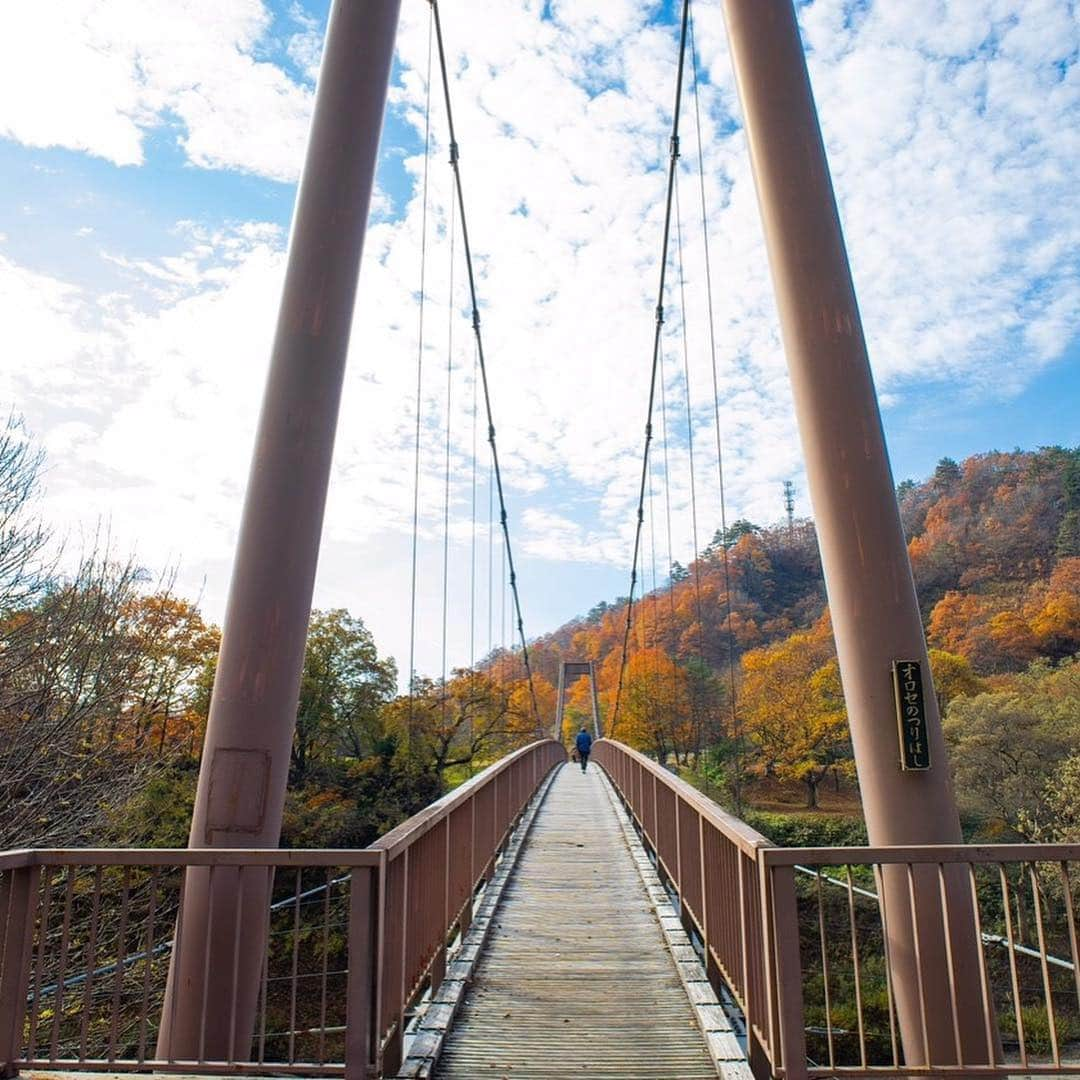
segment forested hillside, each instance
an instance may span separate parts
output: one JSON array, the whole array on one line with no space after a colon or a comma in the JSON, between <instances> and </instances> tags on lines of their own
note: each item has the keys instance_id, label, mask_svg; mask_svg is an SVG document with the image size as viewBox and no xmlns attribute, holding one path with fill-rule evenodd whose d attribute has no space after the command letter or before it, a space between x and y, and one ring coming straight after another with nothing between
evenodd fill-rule
<instances>
[{"instance_id":1,"label":"forested hillside","mask_svg":"<svg viewBox=\"0 0 1080 1080\"><path fill-rule=\"evenodd\" d=\"M1080 671L1072 659L1080 647L1080 451L1056 448L976 455L959 464L946 458L925 482L902 481L898 495L929 639L933 666L966 808L989 828L1046 829L1019 814L1035 814L1063 764L1080 746ZM740 521L714 540L690 568L674 566L663 585L637 602L615 735L673 763L708 774L731 799L753 798L756 780L801 784L809 806L815 806L821 783L853 776L846 721L813 525L808 521L766 526ZM614 708L626 618L625 602L604 603L534 645L535 668L548 680L555 679L560 658L596 661L604 710L610 716ZM1009 768L1031 806L1015 790L996 801L975 795ZM570 694L573 722L588 715L586 688L582 681Z\"/></svg>"},{"instance_id":2,"label":"forested hillside","mask_svg":"<svg viewBox=\"0 0 1080 1080\"><path fill-rule=\"evenodd\" d=\"M175 594L169 574L152 575L112 547L105 529L82 552L62 551L37 510L44 460L14 418L0 432L0 847L105 843L173 845L185 842L220 637L193 602ZM1051 448L942 461L926 482L903 481L898 491L960 791L972 830L1029 837L1077 836L1080 783L1080 451ZM778 790L808 805L856 803L846 720L813 525L808 520L767 526L738 520L687 568L674 565L636 605L614 734L676 767L743 812L768 805ZM336 609L313 612L301 687L283 844L361 846L475 770L535 736L537 724L519 653L499 652L442 683L418 679L412 695L398 695L398 674L357 614ZM620 674L627 605L616 599L529 645L540 721L546 730L554 717L559 662L564 659L596 661L602 711L610 732ZM568 727L589 717L588 687L584 679L568 689Z\"/></svg>"},{"instance_id":3,"label":"forested hillside","mask_svg":"<svg viewBox=\"0 0 1080 1080\"><path fill-rule=\"evenodd\" d=\"M192 602L175 594L170 574L153 575L114 547L104 526L81 551L66 550L39 515L39 496L46 463L14 417L0 431L0 848L106 844L185 846L220 636ZM381 655L361 618L336 609L312 612L294 737L283 845L362 847L414 811L422 808L472 769L531 737L515 707L521 689L494 671L463 673L446 687L422 682L412 700L398 697L394 662Z\"/></svg>"}]
</instances>

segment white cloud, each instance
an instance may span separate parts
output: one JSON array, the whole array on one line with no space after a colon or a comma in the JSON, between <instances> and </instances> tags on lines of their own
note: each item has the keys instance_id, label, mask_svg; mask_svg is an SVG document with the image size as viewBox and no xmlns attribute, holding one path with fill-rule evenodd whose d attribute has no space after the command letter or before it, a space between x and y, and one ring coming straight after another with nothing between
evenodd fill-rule
<instances>
[{"instance_id":1,"label":"white cloud","mask_svg":"<svg viewBox=\"0 0 1080 1080\"><path fill-rule=\"evenodd\" d=\"M445 24L489 375L515 542L532 561L627 563L633 534L650 363L674 50L671 33L648 23L649 5L598 0L554 5L547 20L538 1L498 9L474 0L446 14ZM818 0L800 9L876 375L887 404L931 383L1016 390L1076 339L1080 301L1076 29L1064 3L955 0L926 20L879 1L857 20L840 0ZM283 268L282 238L272 227L251 223L212 230L185 225L186 251L157 260L108 251L129 277L128 294L99 297L0 259L0 317L24 360L5 372L4 395L20 403L53 452L52 506L70 521L96 506L156 561L181 551L193 576L208 575L207 600L221 602ZM411 524L420 206L417 197L369 228L327 515L319 596L362 612L400 659L406 638L407 554ZM781 481L800 477L801 460L753 190L718 11L703 5L697 17L697 46L710 80L701 86L728 518L776 519L782 514ZM140 18L124 32L123 62L85 67L87 109L118 122L78 129L96 154L138 160L143 132L182 102L191 159L283 175L297 151L259 159L256 101L300 131L306 92L250 53L267 25L259 3L230 3L204 28L235 81L250 78L238 117L224 111L213 79L195 103L170 87L195 77L197 42L177 48L177 76L159 74L174 46ZM432 162L421 477L421 604L428 630L440 600L449 272L445 230L450 214L445 124L436 95ZM719 485L693 115L687 101L680 186L699 548L719 522ZM672 270L666 304L663 393L653 423L669 427L667 496L662 445L655 442L647 554L687 562L693 547L678 275ZM451 425L453 605L463 610L472 505L472 351L459 243L457 250ZM399 44L402 76L391 97L422 132L428 6L405 3ZM301 67L314 62L313 39L293 38L288 51ZM455 663L466 649L461 620L451 619ZM486 466L481 459L478 518L487 521ZM427 631L421 667L433 670L436 638ZM137 80L130 73L144 53L158 58ZM522 576L527 625L530 592L546 586ZM670 554L664 518L668 499L673 517ZM417 179L424 163L413 156L404 166Z\"/></svg>"},{"instance_id":2,"label":"white cloud","mask_svg":"<svg viewBox=\"0 0 1080 1080\"><path fill-rule=\"evenodd\" d=\"M178 140L192 165L237 169L285 181L294 180L304 147L313 91L291 80L281 68L255 55L272 18L261 0L228 0L219 4L198 0L37 0L5 9L5 31L0 40L0 133L32 147L63 147L90 153L119 165L142 165L146 134L173 119L181 125Z\"/></svg>"},{"instance_id":3,"label":"white cloud","mask_svg":"<svg viewBox=\"0 0 1080 1080\"><path fill-rule=\"evenodd\" d=\"M1020 4L991 0L936 0L932 14L916 19L895 5L876 3L854 27L840 28L844 7L833 0L815 0L803 17L812 52L811 69L846 227L871 350L879 377L888 386L928 378L997 383L1008 358L1008 389L1019 389L1037 368L1060 356L1079 328L1077 319L1063 317L1062 288L1076 311L1080 209L1076 165L1080 157L1080 138L1074 120L1080 101L1080 74L1076 61L1080 27L1069 4L1049 0Z\"/></svg>"}]
</instances>

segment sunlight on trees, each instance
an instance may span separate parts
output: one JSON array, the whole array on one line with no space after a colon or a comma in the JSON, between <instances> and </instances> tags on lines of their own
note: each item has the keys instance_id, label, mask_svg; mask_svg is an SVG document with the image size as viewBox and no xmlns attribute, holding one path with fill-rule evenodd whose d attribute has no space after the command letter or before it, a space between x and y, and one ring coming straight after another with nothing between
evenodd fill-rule
<instances>
[{"instance_id":1,"label":"sunlight on trees","mask_svg":"<svg viewBox=\"0 0 1080 1080\"><path fill-rule=\"evenodd\" d=\"M851 770L850 740L829 623L822 620L809 632L795 634L771 646L746 653L743 659L742 709L745 735L758 751L761 769L767 774L801 782L806 788L807 807L816 807L818 787L832 769Z\"/></svg>"},{"instance_id":2,"label":"sunlight on trees","mask_svg":"<svg viewBox=\"0 0 1080 1080\"><path fill-rule=\"evenodd\" d=\"M472 669L455 669L446 680L416 679L411 695L397 694L397 672L359 616L341 608L312 611L300 688L283 843L362 846L452 786L554 727L559 666L564 659L594 661L602 725L611 723L621 674L620 714L613 735L686 775L716 784L713 795L739 805L747 777L802 789L808 809L815 809L823 779L853 779L853 762L814 529L809 520L763 526L741 519L714 537L696 560L652 575L660 587L636 599L625 672L621 670L627 598L598 602L586 615L530 643L536 711L518 651L497 650ZM102 528L78 558L69 558L40 519L38 503L44 459L13 415L0 436L0 844L184 843L212 689L220 632L175 591L170 572L155 580L135 561L118 555ZM1080 451L1051 447L1034 452L992 453L941 463L927 482L902 481L897 492L927 626L931 662L958 791L969 828L990 836L1073 839L1078 827L1069 803L1080 790L1080 542ZM591 687L583 678L566 687L564 738L592 720Z\"/></svg>"}]
</instances>

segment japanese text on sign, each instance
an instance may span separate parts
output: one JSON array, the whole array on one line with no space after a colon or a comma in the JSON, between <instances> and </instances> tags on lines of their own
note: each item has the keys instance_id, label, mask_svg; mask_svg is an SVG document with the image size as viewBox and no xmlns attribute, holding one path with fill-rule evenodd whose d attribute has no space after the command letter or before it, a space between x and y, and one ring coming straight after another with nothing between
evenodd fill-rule
<instances>
[{"instance_id":1,"label":"japanese text on sign","mask_svg":"<svg viewBox=\"0 0 1080 1080\"><path fill-rule=\"evenodd\" d=\"M901 764L902 770L923 770L931 768L927 734L927 726L920 663L912 660L899 660L892 663L894 689L896 704Z\"/></svg>"}]
</instances>

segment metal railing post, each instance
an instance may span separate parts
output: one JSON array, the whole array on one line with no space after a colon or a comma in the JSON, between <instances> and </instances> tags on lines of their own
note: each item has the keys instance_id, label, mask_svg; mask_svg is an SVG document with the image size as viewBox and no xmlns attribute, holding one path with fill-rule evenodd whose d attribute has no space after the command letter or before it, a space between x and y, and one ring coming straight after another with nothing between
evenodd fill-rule
<instances>
[{"instance_id":1,"label":"metal railing post","mask_svg":"<svg viewBox=\"0 0 1080 1080\"><path fill-rule=\"evenodd\" d=\"M778 1040L773 1047L774 1056L779 1050L779 1059L784 1071L785 1080L806 1080L807 1068L803 990L798 917L793 866L769 867L763 861L763 895L767 897L769 926L766 936L766 944L773 957L771 976L772 984L771 1002L775 1017L770 1025Z\"/></svg>"},{"instance_id":2,"label":"metal railing post","mask_svg":"<svg viewBox=\"0 0 1080 1080\"><path fill-rule=\"evenodd\" d=\"M0 888L0 1076L7 1078L17 1075L16 1061L23 1044L23 1034L36 914L40 867L17 867L5 873Z\"/></svg>"},{"instance_id":3,"label":"metal railing post","mask_svg":"<svg viewBox=\"0 0 1080 1080\"><path fill-rule=\"evenodd\" d=\"M765 987L754 984L751 951L755 951L761 961L761 968L768 978L769 965L765 962L768 953L767 924L762 918L764 907L759 903L757 922L761 925L757 940L751 940L751 912L755 903L754 883L760 896L764 876L759 848L752 862L741 852L737 852L738 882L738 970L742 988L747 1037L747 1055L750 1067L757 1080L764 1080L771 1075L772 1069L767 1048L761 1039L768 1032L768 1011L771 1000ZM757 1021L760 1016L764 1024L759 1028Z\"/></svg>"},{"instance_id":4,"label":"metal railing post","mask_svg":"<svg viewBox=\"0 0 1080 1080\"><path fill-rule=\"evenodd\" d=\"M346 1032L345 1039L345 1080L366 1080L377 1068L377 990L376 974L378 967L375 953L378 940L377 925L380 909L378 891L379 871L371 867L356 867L350 874Z\"/></svg>"},{"instance_id":5,"label":"metal railing post","mask_svg":"<svg viewBox=\"0 0 1080 1080\"><path fill-rule=\"evenodd\" d=\"M441 890L443 899L441 915L441 925L443 930L440 942L437 946L430 970L430 990L433 997L445 977L447 945L445 938L445 930L451 925L452 915L450 901L451 859L450 828L450 815L443 819L443 853Z\"/></svg>"}]
</instances>

